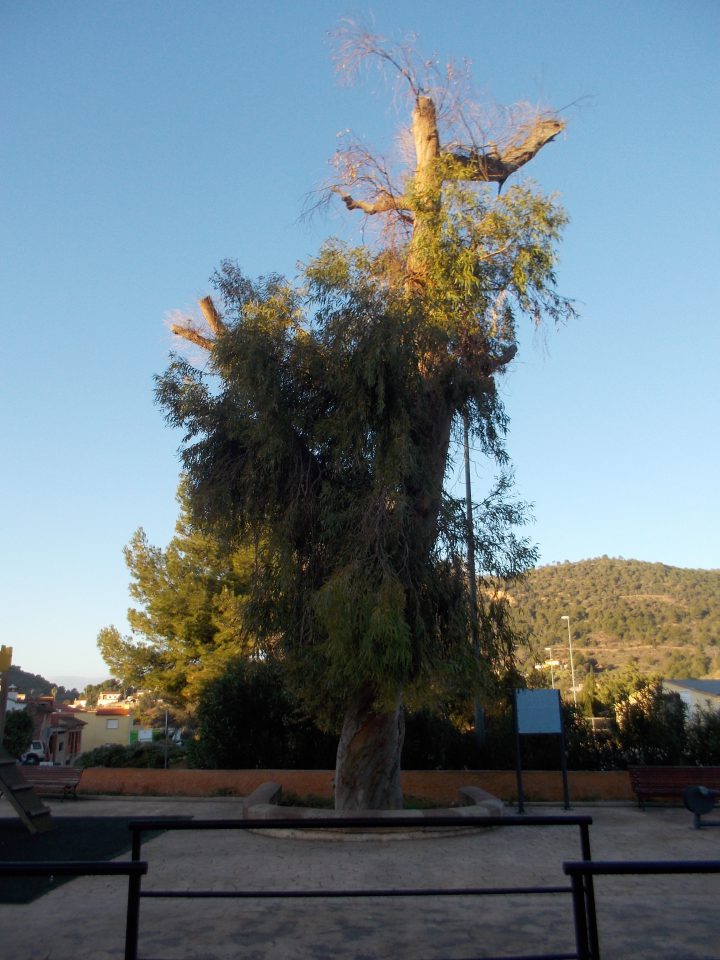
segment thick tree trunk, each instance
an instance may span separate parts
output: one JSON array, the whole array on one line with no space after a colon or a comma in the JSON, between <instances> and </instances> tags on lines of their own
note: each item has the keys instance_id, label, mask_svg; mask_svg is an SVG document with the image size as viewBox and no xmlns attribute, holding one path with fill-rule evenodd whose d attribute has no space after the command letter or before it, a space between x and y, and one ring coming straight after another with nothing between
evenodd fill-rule
<instances>
[{"instance_id":1,"label":"thick tree trunk","mask_svg":"<svg viewBox=\"0 0 720 960\"><path fill-rule=\"evenodd\" d=\"M346 712L337 752L335 786L335 809L344 811L360 810L401 809L403 802L400 780L400 765L404 734L404 715L400 692L393 709L386 713L376 712L374 692L369 686L350 704Z\"/></svg>"}]
</instances>

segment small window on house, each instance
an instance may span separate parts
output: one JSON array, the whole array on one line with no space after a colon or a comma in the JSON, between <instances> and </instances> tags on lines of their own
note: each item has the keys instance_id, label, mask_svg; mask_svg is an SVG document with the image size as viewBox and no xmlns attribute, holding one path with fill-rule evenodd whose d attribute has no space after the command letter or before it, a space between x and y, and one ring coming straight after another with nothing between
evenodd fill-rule
<instances>
[{"instance_id":1,"label":"small window on house","mask_svg":"<svg viewBox=\"0 0 720 960\"><path fill-rule=\"evenodd\" d=\"M106 720L106 729L118 729L119 725L118 719L114 718L110 718Z\"/></svg>"}]
</instances>

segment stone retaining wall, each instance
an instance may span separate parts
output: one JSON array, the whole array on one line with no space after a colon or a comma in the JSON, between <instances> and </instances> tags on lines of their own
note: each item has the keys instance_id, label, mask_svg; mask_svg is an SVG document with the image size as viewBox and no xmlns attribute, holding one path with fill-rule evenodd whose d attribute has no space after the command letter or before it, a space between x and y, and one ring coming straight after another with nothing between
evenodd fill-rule
<instances>
[{"instance_id":1,"label":"stone retaining wall","mask_svg":"<svg viewBox=\"0 0 720 960\"><path fill-rule=\"evenodd\" d=\"M301 796L309 795L331 797L334 771L258 770L167 770L95 767L84 770L78 790L79 794L157 795L176 796L246 796L269 780L279 782L285 791ZM456 802L458 789L464 786L476 786L506 801L516 800L516 779L514 771L403 771L402 784L405 794L435 800L440 806ZM569 771L569 790L571 800L601 800L630 801L634 799L627 771L592 772ZM526 801L562 801L561 773L553 771L527 771L522 775Z\"/></svg>"}]
</instances>

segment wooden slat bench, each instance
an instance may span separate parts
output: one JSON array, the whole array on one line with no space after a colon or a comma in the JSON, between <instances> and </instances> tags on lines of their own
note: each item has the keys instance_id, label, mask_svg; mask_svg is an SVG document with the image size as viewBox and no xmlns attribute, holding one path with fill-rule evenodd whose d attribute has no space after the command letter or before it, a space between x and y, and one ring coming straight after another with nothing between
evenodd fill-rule
<instances>
[{"instance_id":1,"label":"wooden slat bench","mask_svg":"<svg viewBox=\"0 0 720 960\"><path fill-rule=\"evenodd\" d=\"M702 766L629 766L628 770L631 786L638 800L639 806L643 808L646 799L664 799L682 801L684 790L690 786L704 786L713 790L720 790L720 767Z\"/></svg>"},{"instance_id":2,"label":"wooden slat bench","mask_svg":"<svg viewBox=\"0 0 720 960\"><path fill-rule=\"evenodd\" d=\"M59 796L63 798L70 797L77 799L76 791L83 772L81 768L66 766L21 765L19 768L25 781L31 785L39 796Z\"/></svg>"}]
</instances>

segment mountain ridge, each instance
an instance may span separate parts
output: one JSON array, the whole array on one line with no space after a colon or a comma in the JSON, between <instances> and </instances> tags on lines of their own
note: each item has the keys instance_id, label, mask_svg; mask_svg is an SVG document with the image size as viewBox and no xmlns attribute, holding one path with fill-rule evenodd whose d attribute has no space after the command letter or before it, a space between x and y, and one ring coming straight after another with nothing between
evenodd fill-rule
<instances>
[{"instance_id":1,"label":"mountain ridge","mask_svg":"<svg viewBox=\"0 0 720 960\"><path fill-rule=\"evenodd\" d=\"M520 663L531 670L533 663L557 658L564 672L569 661L567 623L560 618L569 615L576 672L583 676L591 669L596 672L620 669L633 663L641 673L712 679L720 677L720 569L681 568L659 563L604 556L575 562L566 561L536 568L508 589L516 626L529 640L518 649Z\"/></svg>"}]
</instances>

